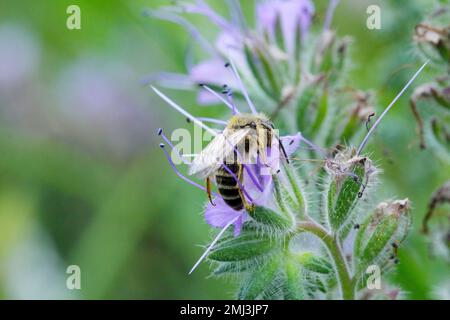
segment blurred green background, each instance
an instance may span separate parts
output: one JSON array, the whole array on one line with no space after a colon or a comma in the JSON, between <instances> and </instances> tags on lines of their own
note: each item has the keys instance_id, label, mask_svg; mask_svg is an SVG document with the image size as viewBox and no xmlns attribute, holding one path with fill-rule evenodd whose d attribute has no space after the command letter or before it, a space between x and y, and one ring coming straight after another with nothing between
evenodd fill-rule
<instances>
[{"instance_id":1,"label":"blurred green background","mask_svg":"<svg viewBox=\"0 0 450 320\"><path fill-rule=\"evenodd\" d=\"M182 117L171 110L140 81L145 75L159 71L185 72L184 58L191 39L181 27L142 16L142 10L147 7L155 8L171 1L67 0L42 1L26 0L1 0L0 9L0 299L27 298L199 299L232 298L233 284L226 281L208 278L208 267L205 263L190 277L187 272L202 252L201 246L210 238L210 229L203 220L202 210L206 195L179 180L171 170L158 146L157 127L164 127L167 132L187 125ZM434 299L436 287L449 282L448 265L429 254L426 242L418 230L431 193L450 177L449 167L433 158L429 150L419 151L413 117L405 95L383 123L368 150L384 171L380 190L383 197L410 197L414 206L414 229L400 253L399 269L389 276L392 282L402 286L408 299ZM377 89L379 107L386 106L416 69L418 60L411 42L413 28L430 8L429 1L377 1L343 0L337 10L333 25L339 34L353 36L352 63L349 79L352 84L363 89ZM222 108L196 106L195 92L165 91L197 115L220 115ZM382 10L382 30L366 29L366 9L369 4L379 4ZM73 264L81 267L81 290L67 290L66 285L66 268ZM73 3L81 7L81 30L68 30L66 8ZM216 31L204 18L192 17L212 42ZM250 22L253 18L253 1L244 0L243 7ZM327 1L315 1L318 19L322 19ZM225 16L226 8L222 1L208 1ZM423 83L436 72L429 68L416 83Z\"/></svg>"}]
</instances>

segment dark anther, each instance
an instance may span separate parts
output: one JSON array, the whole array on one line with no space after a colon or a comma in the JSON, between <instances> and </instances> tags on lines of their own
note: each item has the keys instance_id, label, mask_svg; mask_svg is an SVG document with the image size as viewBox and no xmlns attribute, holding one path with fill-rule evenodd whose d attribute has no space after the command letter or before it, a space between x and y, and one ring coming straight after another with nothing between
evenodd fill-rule
<instances>
[{"instance_id":1,"label":"dark anther","mask_svg":"<svg viewBox=\"0 0 450 320\"><path fill-rule=\"evenodd\" d=\"M198 86L203 87L206 85L202 83L199 83Z\"/></svg>"},{"instance_id":2,"label":"dark anther","mask_svg":"<svg viewBox=\"0 0 450 320\"><path fill-rule=\"evenodd\" d=\"M394 242L391 244L393 248L398 248L398 244Z\"/></svg>"},{"instance_id":3,"label":"dark anther","mask_svg":"<svg viewBox=\"0 0 450 320\"><path fill-rule=\"evenodd\" d=\"M230 63L228 62L226 62L224 66L226 67L226 68L230 66Z\"/></svg>"},{"instance_id":4,"label":"dark anther","mask_svg":"<svg viewBox=\"0 0 450 320\"><path fill-rule=\"evenodd\" d=\"M394 262L396 264L400 263L399 262L399 259L395 259Z\"/></svg>"},{"instance_id":5,"label":"dark anther","mask_svg":"<svg viewBox=\"0 0 450 320\"><path fill-rule=\"evenodd\" d=\"M277 171L277 174L280 173L281 170L279 168Z\"/></svg>"},{"instance_id":6,"label":"dark anther","mask_svg":"<svg viewBox=\"0 0 450 320\"><path fill-rule=\"evenodd\" d=\"M361 198L363 196L363 192L358 192L358 198Z\"/></svg>"},{"instance_id":7,"label":"dark anther","mask_svg":"<svg viewBox=\"0 0 450 320\"><path fill-rule=\"evenodd\" d=\"M162 148L166 147L165 146L164 143L161 143L159 146Z\"/></svg>"},{"instance_id":8,"label":"dark anther","mask_svg":"<svg viewBox=\"0 0 450 320\"><path fill-rule=\"evenodd\" d=\"M354 229L359 229L360 227L360 225L359 224L355 224L354 227Z\"/></svg>"},{"instance_id":9,"label":"dark anther","mask_svg":"<svg viewBox=\"0 0 450 320\"><path fill-rule=\"evenodd\" d=\"M222 84L224 85L221 87L226 88L229 86L227 84Z\"/></svg>"},{"instance_id":10,"label":"dark anther","mask_svg":"<svg viewBox=\"0 0 450 320\"><path fill-rule=\"evenodd\" d=\"M191 119L190 118L186 118L187 123L191 123Z\"/></svg>"},{"instance_id":11,"label":"dark anther","mask_svg":"<svg viewBox=\"0 0 450 320\"><path fill-rule=\"evenodd\" d=\"M391 260L392 260L396 257L393 255L392 255L388 258Z\"/></svg>"},{"instance_id":12,"label":"dark anther","mask_svg":"<svg viewBox=\"0 0 450 320\"><path fill-rule=\"evenodd\" d=\"M294 140L291 140L289 144L290 145L292 145L294 142Z\"/></svg>"},{"instance_id":13,"label":"dark anther","mask_svg":"<svg viewBox=\"0 0 450 320\"><path fill-rule=\"evenodd\" d=\"M371 119L375 114L376 113L371 113L368 117L366 123L365 123L367 131L369 131L369 124L371 120Z\"/></svg>"},{"instance_id":14,"label":"dark anther","mask_svg":"<svg viewBox=\"0 0 450 320\"><path fill-rule=\"evenodd\" d=\"M161 135L163 131L162 127L161 129L160 127L157 132L158 135Z\"/></svg>"}]
</instances>

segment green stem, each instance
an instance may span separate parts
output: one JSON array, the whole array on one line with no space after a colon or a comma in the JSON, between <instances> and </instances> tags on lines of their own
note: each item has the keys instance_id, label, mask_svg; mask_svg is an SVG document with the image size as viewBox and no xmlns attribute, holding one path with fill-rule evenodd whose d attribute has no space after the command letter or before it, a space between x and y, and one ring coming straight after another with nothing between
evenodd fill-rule
<instances>
[{"instance_id":1,"label":"green stem","mask_svg":"<svg viewBox=\"0 0 450 320\"><path fill-rule=\"evenodd\" d=\"M274 188L274 192L276 201L282 212L287 216L291 218L289 213L284 202L280 188L281 188L278 178L279 177L274 176L273 178Z\"/></svg>"},{"instance_id":2,"label":"green stem","mask_svg":"<svg viewBox=\"0 0 450 320\"><path fill-rule=\"evenodd\" d=\"M329 233L322 226L311 220L309 221L302 221L297 224L297 230L301 232L306 231L311 232L323 241L333 259L336 269L341 289L342 297L345 300L353 300L355 297L355 293L354 286L347 263L340 247L338 240Z\"/></svg>"}]
</instances>

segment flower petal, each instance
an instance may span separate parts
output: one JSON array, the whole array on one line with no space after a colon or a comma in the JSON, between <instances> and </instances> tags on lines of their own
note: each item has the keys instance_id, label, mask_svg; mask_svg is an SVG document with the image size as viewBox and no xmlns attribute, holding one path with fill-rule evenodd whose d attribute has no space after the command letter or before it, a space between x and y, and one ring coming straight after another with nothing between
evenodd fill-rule
<instances>
[{"instance_id":1,"label":"flower petal","mask_svg":"<svg viewBox=\"0 0 450 320\"><path fill-rule=\"evenodd\" d=\"M285 150L288 157L295 153L299 147L302 139L302 135L299 133L295 134L297 135L288 136L284 136L280 138L282 144Z\"/></svg>"},{"instance_id":2,"label":"flower petal","mask_svg":"<svg viewBox=\"0 0 450 320\"><path fill-rule=\"evenodd\" d=\"M226 63L220 59L211 59L202 62L194 66L190 71L190 77L193 82L200 84L213 84L219 86L221 86L226 83L227 84L234 83L234 77L224 65Z\"/></svg>"},{"instance_id":3,"label":"flower petal","mask_svg":"<svg viewBox=\"0 0 450 320\"><path fill-rule=\"evenodd\" d=\"M295 41L296 30L299 26L301 31L304 35L308 31L314 11L314 4L309 0L275 0L270 2L266 2L258 5L256 11L259 30L261 32L266 32L273 40L275 32L277 17L280 19L283 36L285 43L285 49L288 53L292 53Z\"/></svg>"},{"instance_id":4,"label":"flower petal","mask_svg":"<svg viewBox=\"0 0 450 320\"><path fill-rule=\"evenodd\" d=\"M231 221L237 217L237 216L242 215L243 211L237 211L233 209L226 204L222 198L216 198L212 201L216 204L214 206L210 203L208 203L205 211L205 219L207 223L214 227L223 227L227 225Z\"/></svg>"}]
</instances>

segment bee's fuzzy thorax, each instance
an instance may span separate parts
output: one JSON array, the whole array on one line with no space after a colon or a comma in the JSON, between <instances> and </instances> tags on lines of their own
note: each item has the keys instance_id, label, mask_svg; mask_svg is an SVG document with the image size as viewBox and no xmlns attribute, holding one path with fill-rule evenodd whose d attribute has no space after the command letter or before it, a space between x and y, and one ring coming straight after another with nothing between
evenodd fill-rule
<instances>
[{"instance_id":1,"label":"bee's fuzzy thorax","mask_svg":"<svg viewBox=\"0 0 450 320\"><path fill-rule=\"evenodd\" d=\"M228 121L227 128L231 129L235 129L243 127L248 124L252 122L257 123L255 124L266 123L270 123L269 119L265 114L261 113L255 114L244 113L240 114L236 114Z\"/></svg>"}]
</instances>

